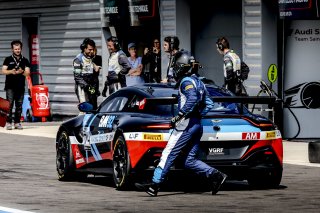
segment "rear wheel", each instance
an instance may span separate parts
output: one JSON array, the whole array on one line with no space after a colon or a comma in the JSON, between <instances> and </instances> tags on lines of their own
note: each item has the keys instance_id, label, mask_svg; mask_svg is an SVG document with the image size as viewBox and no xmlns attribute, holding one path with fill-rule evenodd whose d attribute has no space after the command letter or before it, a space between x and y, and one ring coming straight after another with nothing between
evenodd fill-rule
<instances>
[{"instance_id":1,"label":"rear wheel","mask_svg":"<svg viewBox=\"0 0 320 213\"><path fill-rule=\"evenodd\" d=\"M68 133L65 131L61 131L58 137L56 148L56 167L58 175L58 180L63 181L74 180L76 176L75 175L75 166L70 142Z\"/></svg>"},{"instance_id":2,"label":"rear wheel","mask_svg":"<svg viewBox=\"0 0 320 213\"><path fill-rule=\"evenodd\" d=\"M119 136L116 141L115 143L113 155L113 177L115 185L117 190L124 190L128 188L130 184L130 177L129 179L131 167L129 154L127 148L125 140L123 136Z\"/></svg>"},{"instance_id":3,"label":"rear wheel","mask_svg":"<svg viewBox=\"0 0 320 213\"><path fill-rule=\"evenodd\" d=\"M248 177L248 183L251 187L258 188L278 188L280 184L282 177L282 169L278 168L280 169L276 169L269 171L259 172L252 174Z\"/></svg>"}]
</instances>

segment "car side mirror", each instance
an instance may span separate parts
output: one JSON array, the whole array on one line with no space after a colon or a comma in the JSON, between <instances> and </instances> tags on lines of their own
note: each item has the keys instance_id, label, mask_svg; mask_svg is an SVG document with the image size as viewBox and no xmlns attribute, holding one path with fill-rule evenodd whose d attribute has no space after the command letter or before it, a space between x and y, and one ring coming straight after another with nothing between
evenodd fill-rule
<instances>
[{"instance_id":1,"label":"car side mirror","mask_svg":"<svg viewBox=\"0 0 320 213\"><path fill-rule=\"evenodd\" d=\"M78 103L78 107L79 111L84 112L91 112L95 111L93 109L93 105L88 102L83 102L79 104Z\"/></svg>"}]
</instances>

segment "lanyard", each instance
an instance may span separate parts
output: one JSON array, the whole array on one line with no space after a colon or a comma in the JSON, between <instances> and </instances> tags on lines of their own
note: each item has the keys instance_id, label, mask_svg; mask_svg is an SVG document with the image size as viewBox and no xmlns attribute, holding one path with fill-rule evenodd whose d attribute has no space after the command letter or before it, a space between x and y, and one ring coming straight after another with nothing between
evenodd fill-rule
<instances>
[{"instance_id":1,"label":"lanyard","mask_svg":"<svg viewBox=\"0 0 320 213\"><path fill-rule=\"evenodd\" d=\"M12 56L14 60L16 65L15 68L18 69L21 61L22 59L22 54L18 60L17 59L13 54Z\"/></svg>"}]
</instances>

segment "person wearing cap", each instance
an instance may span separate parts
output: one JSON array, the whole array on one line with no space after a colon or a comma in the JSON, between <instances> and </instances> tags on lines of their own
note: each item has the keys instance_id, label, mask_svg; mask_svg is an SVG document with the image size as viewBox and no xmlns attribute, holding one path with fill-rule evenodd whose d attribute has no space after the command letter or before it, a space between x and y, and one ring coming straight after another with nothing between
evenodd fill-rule
<instances>
[{"instance_id":1,"label":"person wearing cap","mask_svg":"<svg viewBox=\"0 0 320 213\"><path fill-rule=\"evenodd\" d=\"M126 76L126 82L127 86L131 86L145 83L142 73L143 68L142 61L142 57L138 56L137 53L136 44L134 43L129 43L128 46L128 51L130 56L128 58L131 68Z\"/></svg>"}]
</instances>

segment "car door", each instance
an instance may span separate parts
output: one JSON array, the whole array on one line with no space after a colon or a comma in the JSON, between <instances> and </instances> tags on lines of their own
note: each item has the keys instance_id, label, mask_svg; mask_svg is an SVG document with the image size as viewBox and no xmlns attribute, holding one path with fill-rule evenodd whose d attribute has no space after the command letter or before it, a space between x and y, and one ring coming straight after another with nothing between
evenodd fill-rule
<instances>
[{"instance_id":1,"label":"car door","mask_svg":"<svg viewBox=\"0 0 320 213\"><path fill-rule=\"evenodd\" d=\"M124 107L127 103L129 98L129 94L118 92L110 97L99 106L97 113L93 114L86 115L84 121L85 125L83 127L84 147L91 153L88 153L90 157L89 160L90 162L108 159L111 159L111 145L114 138L115 132L116 127L119 115Z\"/></svg>"}]
</instances>

